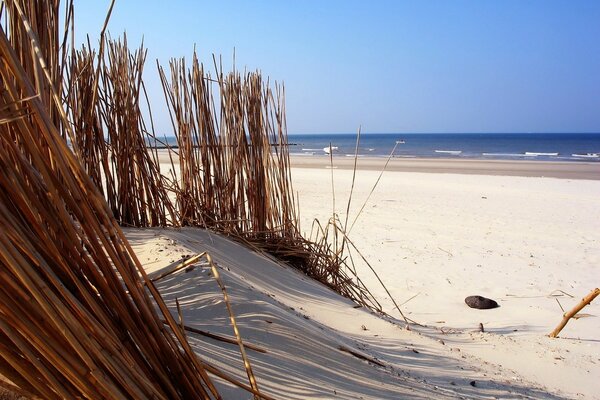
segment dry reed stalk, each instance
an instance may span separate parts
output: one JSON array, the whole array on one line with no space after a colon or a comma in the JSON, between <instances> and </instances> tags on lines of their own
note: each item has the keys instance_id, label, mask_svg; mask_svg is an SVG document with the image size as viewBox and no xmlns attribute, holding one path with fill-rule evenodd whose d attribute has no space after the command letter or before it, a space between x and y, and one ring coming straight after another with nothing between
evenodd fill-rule
<instances>
[{"instance_id":1,"label":"dry reed stalk","mask_svg":"<svg viewBox=\"0 0 600 400\"><path fill-rule=\"evenodd\" d=\"M582 310L585 306L590 304L600 293L600 288L595 288L585 297L572 309L568 312L563 314L563 318L557 327L548 335L549 337L556 338L558 335L567 324L570 319L576 316L577 313Z\"/></svg>"},{"instance_id":2,"label":"dry reed stalk","mask_svg":"<svg viewBox=\"0 0 600 400\"><path fill-rule=\"evenodd\" d=\"M245 350L245 346L242 340L232 308L226 288L220 277L218 270L211 257L208 253L205 253L204 258L205 256L211 268L212 273L222 292L223 296L234 332L240 351L250 384L255 393L260 393L248 358ZM254 394L255 400L259 400L259 394Z\"/></svg>"},{"instance_id":3,"label":"dry reed stalk","mask_svg":"<svg viewBox=\"0 0 600 400\"><path fill-rule=\"evenodd\" d=\"M194 333L219 341L231 344L238 345L238 341L229 337L219 335L188 326L182 327L187 331ZM243 342L245 348L264 354L268 352L261 347L251 344L246 341Z\"/></svg>"}]
</instances>

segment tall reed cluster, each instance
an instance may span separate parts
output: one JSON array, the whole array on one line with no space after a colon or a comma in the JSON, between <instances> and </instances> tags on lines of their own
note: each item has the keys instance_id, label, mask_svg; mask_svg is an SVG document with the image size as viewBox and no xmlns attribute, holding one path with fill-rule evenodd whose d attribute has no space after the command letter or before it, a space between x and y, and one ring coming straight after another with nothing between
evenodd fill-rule
<instances>
[{"instance_id":1,"label":"tall reed cluster","mask_svg":"<svg viewBox=\"0 0 600 400\"><path fill-rule=\"evenodd\" d=\"M298 220L298 211L292 186L285 115L285 93L282 85L275 85L274 92L259 72L232 72L225 74L215 61L216 78L207 72L194 52L191 67L186 67L185 59L171 60L168 73L159 64L159 71L177 142L177 150L171 149L174 170L178 171L172 182L180 224L210 228L267 252L299 269L345 296L370 307L380 310L378 303L360 281L352 268L347 267L345 258L337 253L326 234L314 242L301 236Z\"/></svg>"},{"instance_id":2,"label":"tall reed cluster","mask_svg":"<svg viewBox=\"0 0 600 400\"><path fill-rule=\"evenodd\" d=\"M142 115L145 96L142 77L147 51L143 46L131 53L125 36L122 40L109 40L105 57L97 57L96 52L89 46L83 46L80 50L74 51L70 59L66 97L66 105L75 131L73 147L85 169L103 193L117 221L123 225L142 227L176 224L176 217L153 151L146 144L153 134L148 128Z\"/></svg>"},{"instance_id":3,"label":"tall reed cluster","mask_svg":"<svg viewBox=\"0 0 600 400\"><path fill-rule=\"evenodd\" d=\"M243 76L237 71L225 75L218 71L219 79L214 81L194 53L191 69L186 69L184 59L170 61L170 81L163 69L159 67L161 79L168 103L178 147L179 174L174 184L181 225L200 225L250 239L262 239L287 236L296 234L297 219L291 184L283 105L283 88L278 86L275 94L264 84L260 72L248 73ZM220 108L216 112L212 88L217 84Z\"/></svg>"},{"instance_id":4,"label":"tall reed cluster","mask_svg":"<svg viewBox=\"0 0 600 400\"><path fill-rule=\"evenodd\" d=\"M61 31L67 32L69 23L72 22L73 8L71 2L66 7L64 27L60 23L60 11L59 6L60 0L52 1L2 1L4 11L8 17L5 30L10 33L8 39L25 73L30 77L30 81L41 101L45 106L51 121L58 127L62 129L61 120L62 109L60 91L63 81L66 52L60 51L61 43L66 40L66 36L61 37ZM31 44L31 32L35 32L35 39L38 46L32 49ZM40 64L39 60L43 60Z\"/></svg>"}]
</instances>

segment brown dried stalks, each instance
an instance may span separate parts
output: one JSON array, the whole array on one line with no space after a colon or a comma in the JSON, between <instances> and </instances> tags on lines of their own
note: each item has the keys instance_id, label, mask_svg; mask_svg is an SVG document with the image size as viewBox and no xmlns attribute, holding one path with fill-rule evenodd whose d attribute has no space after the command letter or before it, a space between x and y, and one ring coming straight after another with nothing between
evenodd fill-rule
<instances>
[{"instance_id":1,"label":"brown dried stalks","mask_svg":"<svg viewBox=\"0 0 600 400\"><path fill-rule=\"evenodd\" d=\"M181 225L199 226L220 232L288 263L341 294L361 304L380 311L381 307L346 262L326 234L313 242L300 235L297 210L292 188L285 116L284 86L276 85L274 93L259 72L248 72L243 75L236 71L226 74L216 65L216 79L212 79L194 53L191 68L187 69L184 59L170 61L170 78L159 64L159 71L177 142L177 154L171 148L171 157L179 157L179 174L175 176L171 185L175 191ZM219 110L217 115L213 93L213 85L217 85Z\"/></svg>"},{"instance_id":2,"label":"brown dried stalks","mask_svg":"<svg viewBox=\"0 0 600 400\"><path fill-rule=\"evenodd\" d=\"M56 105L45 103L35 73L47 65L39 48L52 45L36 41L41 34L27 28L28 40L8 38L29 20L40 21L45 16L36 14L58 6L58 2L29 2L42 6L26 16L21 11L25 6L16 0L8 2L8 33L0 26L0 193L0 372L11 381L1 386L32 397L53 399L66 398L150 398L163 399L194 398L215 399L220 397L206 370L217 376L222 374L198 358L187 343L184 332L174 319L130 247L96 185L62 138L49 110ZM23 68L20 57L28 51L34 66L29 72ZM70 126L62 107L57 114L62 126ZM44 74L51 93L58 91L48 74ZM135 179L148 178L142 171Z\"/></svg>"},{"instance_id":3,"label":"brown dried stalks","mask_svg":"<svg viewBox=\"0 0 600 400\"><path fill-rule=\"evenodd\" d=\"M126 37L122 40L109 40L107 54L103 64L101 81L103 86L99 100L99 113L102 117L108 139L112 180L115 196L107 200L115 217L121 224L139 227L171 225L175 219L175 214L166 190L159 168L146 143L147 138L153 135L147 128L143 118L140 104L143 98L142 80L143 68L147 52L143 46L133 52L129 51Z\"/></svg>"}]
</instances>

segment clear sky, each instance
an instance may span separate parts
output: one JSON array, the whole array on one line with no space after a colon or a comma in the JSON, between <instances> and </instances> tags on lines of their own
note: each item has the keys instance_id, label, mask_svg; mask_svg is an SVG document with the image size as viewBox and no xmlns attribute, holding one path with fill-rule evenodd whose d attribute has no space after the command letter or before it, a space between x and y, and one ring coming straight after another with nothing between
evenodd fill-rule
<instances>
[{"instance_id":1,"label":"clear sky","mask_svg":"<svg viewBox=\"0 0 600 400\"><path fill-rule=\"evenodd\" d=\"M364 132L600 132L600 1L356 1L352 0L288 1L200 1L118 0L108 29L114 37L127 30L130 46L138 44L143 36L149 49L146 78L153 101L158 131L171 131L156 71L155 59L166 65L170 57L190 57L195 44L204 63L212 66L212 53L221 54L229 67L235 47L237 68L259 69L273 80L283 81L286 85L288 133L324 133L355 132L360 124ZM82 41L86 32L97 40L109 0L80 0L75 2L78 40Z\"/></svg>"}]
</instances>

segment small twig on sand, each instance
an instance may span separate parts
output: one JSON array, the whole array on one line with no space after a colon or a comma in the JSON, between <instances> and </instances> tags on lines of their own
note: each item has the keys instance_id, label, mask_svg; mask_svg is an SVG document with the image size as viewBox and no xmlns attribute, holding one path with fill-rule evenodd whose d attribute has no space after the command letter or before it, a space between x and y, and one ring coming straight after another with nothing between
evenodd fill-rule
<instances>
[{"instance_id":1,"label":"small twig on sand","mask_svg":"<svg viewBox=\"0 0 600 400\"><path fill-rule=\"evenodd\" d=\"M205 257L206 252L202 252L183 261L172 269L167 268L167 270L161 273L155 277L151 277L151 281L154 282L189 266L193 264L198 262L204 255Z\"/></svg>"},{"instance_id":2,"label":"small twig on sand","mask_svg":"<svg viewBox=\"0 0 600 400\"><path fill-rule=\"evenodd\" d=\"M571 298L574 298L574 296L562 290L558 289L556 290L555 290L548 295L548 297L554 297L563 296L560 294L555 294L558 293L556 292L561 293Z\"/></svg>"},{"instance_id":3,"label":"small twig on sand","mask_svg":"<svg viewBox=\"0 0 600 400\"><path fill-rule=\"evenodd\" d=\"M600 293L600 288L595 288L585 297L572 309L567 313L565 313L562 320L559 324L548 336L554 338L555 338L566 325L571 318L575 316L578 312L593 301Z\"/></svg>"},{"instance_id":4,"label":"small twig on sand","mask_svg":"<svg viewBox=\"0 0 600 400\"><path fill-rule=\"evenodd\" d=\"M417 296L421 294L421 292L420 292L416 294L411 297L407 300L400 304L398 305L401 306L402 306L406 304L410 301L417 297Z\"/></svg>"},{"instance_id":5,"label":"small twig on sand","mask_svg":"<svg viewBox=\"0 0 600 400\"><path fill-rule=\"evenodd\" d=\"M341 344L338 348L338 349L344 352L346 352L358 358L372 363L380 366L385 367L385 365L381 362L372 357L362 354L342 345Z\"/></svg>"},{"instance_id":6,"label":"small twig on sand","mask_svg":"<svg viewBox=\"0 0 600 400\"><path fill-rule=\"evenodd\" d=\"M438 247L438 249L446 253L450 256L453 257L453 254L450 252L440 247Z\"/></svg>"},{"instance_id":7,"label":"small twig on sand","mask_svg":"<svg viewBox=\"0 0 600 400\"><path fill-rule=\"evenodd\" d=\"M562 312L565 313L565 311L561 304L557 298L555 298L555 299L559 306Z\"/></svg>"},{"instance_id":8,"label":"small twig on sand","mask_svg":"<svg viewBox=\"0 0 600 400\"><path fill-rule=\"evenodd\" d=\"M237 340L229 337L212 333L195 328L183 324L183 329L186 331L201 335L215 340L235 345L239 345L238 344ZM262 353L267 353L267 350L255 345L251 344L244 340L244 347L248 349L256 351ZM166 321L163 321L164 324L167 324Z\"/></svg>"}]
</instances>

